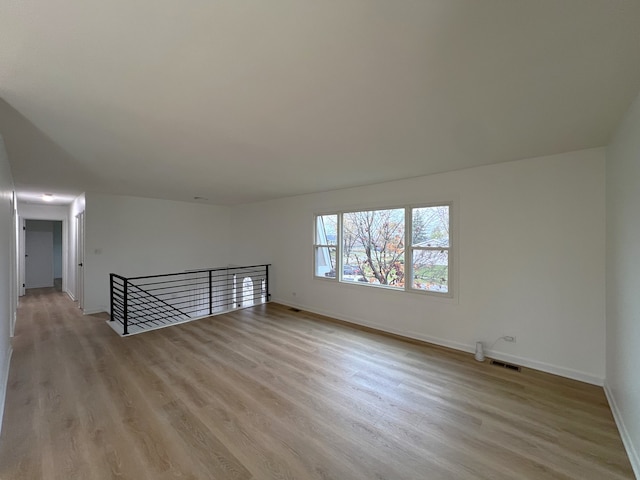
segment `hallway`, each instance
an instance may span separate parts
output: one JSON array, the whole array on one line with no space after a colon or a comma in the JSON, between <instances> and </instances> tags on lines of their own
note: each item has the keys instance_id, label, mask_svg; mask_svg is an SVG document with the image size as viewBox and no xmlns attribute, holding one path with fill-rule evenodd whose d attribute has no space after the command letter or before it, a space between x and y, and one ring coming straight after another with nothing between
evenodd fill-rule
<instances>
[{"instance_id":1,"label":"hallway","mask_svg":"<svg viewBox=\"0 0 640 480\"><path fill-rule=\"evenodd\" d=\"M55 286L51 288L29 289L21 300L16 327L2 436L0 440L0 477L4 479L75 478L95 478L87 472L87 456L96 453L97 441L103 434L101 425L109 421L103 401L99 394L100 376L95 374L95 369L103 368L100 357L104 358L98 343L108 344L109 331L103 319L89 316L83 317L75 304ZM89 441L88 432L81 428L89 426L83 422L92 423L93 440Z\"/></svg>"},{"instance_id":2,"label":"hallway","mask_svg":"<svg viewBox=\"0 0 640 480\"><path fill-rule=\"evenodd\" d=\"M601 388L525 369L521 374L475 362L470 355L408 342L345 326L304 312L296 313L274 303L122 339L112 332L102 316L83 316L66 295L51 289L35 289L21 299L0 448L0 477L4 480L82 480L119 478L132 480L201 479L334 479L338 480L403 479L630 479L633 474Z\"/></svg>"}]
</instances>

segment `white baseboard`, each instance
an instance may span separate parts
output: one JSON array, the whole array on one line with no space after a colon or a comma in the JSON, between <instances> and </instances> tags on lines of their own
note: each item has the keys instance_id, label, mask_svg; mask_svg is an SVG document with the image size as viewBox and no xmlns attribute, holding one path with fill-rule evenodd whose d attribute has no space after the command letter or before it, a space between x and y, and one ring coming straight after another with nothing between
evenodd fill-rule
<instances>
[{"instance_id":1,"label":"white baseboard","mask_svg":"<svg viewBox=\"0 0 640 480\"><path fill-rule=\"evenodd\" d=\"M609 403L613 416L631 464L635 474L636 478L640 479L640 455L635 447L627 429L613 393L609 386L605 380L604 388L605 394Z\"/></svg>"},{"instance_id":2,"label":"white baseboard","mask_svg":"<svg viewBox=\"0 0 640 480\"><path fill-rule=\"evenodd\" d=\"M602 387L604 384L604 378L581 371L546 363L531 359L516 356L500 352L490 351L485 352L489 357L541 371Z\"/></svg>"},{"instance_id":3,"label":"white baseboard","mask_svg":"<svg viewBox=\"0 0 640 480\"><path fill-rule=\"evenodd\" d=\"M84 309L82 313L84 314L82 315L92 315L102 313L109 313L105 310L103 309Z\"/></svg>"},{"instance_id":4,"label":"white baseboard","mask_svg":"<svg viewBox=\"0 0 640 480\"><path fill-rule=\"evenodd\" d=\"M5 362L6 368L5 372L2 373L2 377L0 387L0 433L1 433L3 421L4 410L7 392L8 382L9 376L10 366L12 355L12 348L10 345L7 353Z\"/></svg>"},{"instance_id":5,"label":"white baseboard","mask_svg":"<svg viewBox=\"0 0 640 480\"><path fill-rule=\"evenodd\" d=\"M310 308L302 305L294 304L285 300L273 298L272 302L282 304L351 323L402 336L453 349L471 353L475 353L475 343L470 345L441 338L429 336L416 332L395 329L388 326L349 317L333 312ZM535 360L503 353L493 350L485 352L489 357L541 371L599 386L603 386L604 382L604 378L584 372L542 362Z\"/></svg>"},{"instance_id":6,"label":"white baseboard","mask_svg":"<svg viewBox=\"0 0 640 480\"><path fill-rule=\"evenodd\" d=\"M68 295L71 300L75 302L76 300L74 296L71 291L66 291L65 293Z\"/></svg>"}]
</instances>

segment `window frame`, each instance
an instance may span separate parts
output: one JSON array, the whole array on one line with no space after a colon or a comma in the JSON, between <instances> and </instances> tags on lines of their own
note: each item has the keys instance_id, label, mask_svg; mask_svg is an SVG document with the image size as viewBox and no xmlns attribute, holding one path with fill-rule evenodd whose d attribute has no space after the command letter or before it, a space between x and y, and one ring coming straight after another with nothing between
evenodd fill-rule
<instances>
[{"instance_id":1,"label":"window frame","mask_svg":"<svg viewBox=\"0 0 640 480\"><path fill-rule=\"evenodd\" d=\"M346 285L378 288L387 291L422 294L436 298L447 299L454 298L456 293L454 266L456 246L454 205L452 201L443 201L397 206L382 206L357 208L314 213L313 218L314 224L313 233L314 237L313 252L313 273L314 279ZM404 248L403 257L405 269L404 271L405 281L402 287L343 280L343 218L345 214L360 212L371 212L404 209ZM413 213L415 209L431 207L447 207L449 215L449 243L447 247L413 247ZM417 288L414 287L414 272L413 263L414 251L437 251L446 250L448 255L447 272L447 292L441 292ZM335 245L321 245L316 243L317 237L317 218L325 215L337 215L337 230L336 234L337 240ZM318 247L336 248L336 277L321 276L316 274L316 251Z\"/></svg>"},{"instance_id":2,"label":"window frame","mask_svg":"<svg viewBox=\"0 0 640 480\"><path fill-rule=\"evenodd\" d=\"M452 213L452 202L440 202L436 203L423 205L414 205L407 207L408 218L407 241L405 249L405 267L409 266L408 272L405 272L405 276L409 276L411 280L409 283L409 289L413 292L437 295L439 297L454 297L453 288L452 268L453 258L453 238L454 234L453 230ZM413 211L422 208L433 208L435 207L447 207L449 216L448 243L448 247L416 247L413 243ZM416 250L423 251L447 251L447 292L441 292L416 288L413 286L414 282L414 253Z\"/></svg>"},{"instance_id":3,"label":"window frame","mask_svg":"<svg viewBox=\"0 0 640 480\"><path fill-rule=\"evenodd\" d=\"M313 271L314 277L329 280L337 280L338 276L338 268L341 268L341 263L339 260L338 255L340 250L338 246L341 240L341 214L338 212L331 212L327 213L314 214L313 245L313 250L314 254L313 259ZM332 249L336 249L336 258L335 265L336 275L333 277L321 276L317 274L317 260L318 250L322 248ZM318 217L332 216L330 215L336 215L336 243L334 244L327 243L323 244L318 243Z\"/></svg>"}]
</instances>

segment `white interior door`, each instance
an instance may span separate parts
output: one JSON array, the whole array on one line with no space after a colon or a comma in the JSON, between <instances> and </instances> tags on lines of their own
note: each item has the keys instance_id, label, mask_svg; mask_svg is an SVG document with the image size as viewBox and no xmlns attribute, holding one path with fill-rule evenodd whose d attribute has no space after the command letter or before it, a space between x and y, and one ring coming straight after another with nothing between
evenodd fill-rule
<instances>
[{"instance_id":1,"label":"white interior door","mask_svg":"<svg viewBox=\"0 0 640 480\"><path fill-rule=\"evenodd\" d=\"M84 309L84 212L80 212L76 217L76 258L77 262L76 271L76 297L80 309Z\"/></svg>"},{"instance_id":2,"label":"white interior door","mask_svg":"<svg viewBox=\"0 0 640 480\"><path fill-rule=\"evenodd\" d=\"M53 263L53 231L29 230L27 228L25 238L25 280L26 288L32 288L53 287L54 274Z\"/></svg>"},{"instance_id":3,"label":"white interior door","mask_svg":"<svg viewBox=\"0 0 640 480\"><path fill-rule=\"evenodd\" d=\"M26 284L25 277L25 247L26 225L26 220L22 218L19 221L19 250L18 255L19 283L19 295L24 296L26 292L25 291Z\"/></svg>"}]
</instances>

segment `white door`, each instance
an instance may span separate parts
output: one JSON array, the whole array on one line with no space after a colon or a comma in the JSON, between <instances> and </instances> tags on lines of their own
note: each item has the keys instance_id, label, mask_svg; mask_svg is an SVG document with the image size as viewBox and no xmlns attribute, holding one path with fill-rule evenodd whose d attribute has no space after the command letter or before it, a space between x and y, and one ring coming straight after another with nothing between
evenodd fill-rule
<instances>
[{"instance_id":1,"label":"white door","mask_svg":"<svg viewBox=\"0 0 640 480\"><path fill-rule=\"evenodd\" d=\"M27 289L32 288L53 287L53 231L29 230L27 228L25 238L25 283Z\"/></svg>"},{"instance_id":2,"label":"white door","mask_svg":"<svg viewBox=\"0 0 640 480\"><path fill-rule=\"evenodd\" d=\"M18 258L19 266L19 295L24 296L26 292L25 291L26 284L25 275L25 247L26 225L26 219L19 219L20 228L19 233L20 234L19 243L19 260Z\"/></svg>"},{"instance_id":3,"label":"white door","mask_svg":"<svg viewBox=\"0 0 640 480\"><path fill-rule=\"evenodd\" d=\"M77 262L76 271L76 298L78 301L78 305L80 309L84 309L84 212L80 212L76 217L76 258Z\"/></svg>"}]
</instances>

